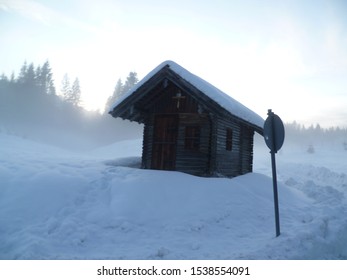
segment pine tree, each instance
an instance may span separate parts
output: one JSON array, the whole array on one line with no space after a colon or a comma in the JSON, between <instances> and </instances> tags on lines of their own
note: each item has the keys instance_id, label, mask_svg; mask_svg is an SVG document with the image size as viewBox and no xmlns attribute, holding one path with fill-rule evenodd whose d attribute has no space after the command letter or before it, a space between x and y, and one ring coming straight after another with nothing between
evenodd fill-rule
<instances>
[{"instance_id":1,"label":"pine tree","mask_svg":"<svg viewBox=\"0 0 347 280\"><path fill-rule=\"evenodd\" d=\"M24 62L17 80L16 87L16 93L21 95L23 98L24 94L27 98L21 102L26 102L29 104L37 102L33 100L34 96L38 95L38 90L37 85L35 68L33 63L30 63L28 66L26 62ZM36 101L36 96L35 99Z\"/></svg>"},{"instance_id":2,"label":"pine tree","mask_svg":"<svg viewBox=\"0 0 347 280\"><path fill-rule=\"evenodd\" d=\"M70 82L70 80L67 74L65 74L63 78L62 83L61 91L63 96L63 100L73 105L74 106L79 106L81 101L81 91L80 87L79 80L78 78L75 79L71 87Z\"/></svg>"},{"instance_id":3,"label":"pine tree","mask_svg":"<svg viewBox=\"0 0 347 280\"><path fill-rule=\"evenodd\" d=\"M120 97L122 95L123 91L123 84L121 80L122 79L118 79L118 80L113 93L114 101Z\"/></svg>"},{"instance_id":4,"label":"pine tree","mask_svg":"<svg viewBox=\"0 0 347 280\"><path fill-rule=\"evenodd\" d=\"M41 68L39 64L36 69L35 74L36 85L39 87L41 87Z\"/></svg>"},{"instance_id":5,"label":"pine tree","mask_svg":"<svg viewBox=\"0 0 347 280\"><path fill-rule=\"evenodd\" d=\"M27 87L34 87L36 82L36 75L34 65L33 63L30 63L28 67L26 62L24 62L24 64L21 69L20 72L18 79L19 84L23 84Z\"/></svg>"},{"instance_id":6,"label":"pine tree","mask_svg":"<svg viewBox=\"0 0 347 280\"><path fill-rule=\"evenodd\" d=\"M70 80L67 73L65 74L64 75L61 84L61 90L62 96L64 101L69 102L70 97L71 95L71 91Z\"/></svg>"},{"instance_id":7,"label":"pine tree","mask_svg":"<svg viewBox=\"0 0 347 280\"><path fill-rule=\"evenodd\" d=\"M46 94L51 95L56 95L56 91L55 89L52 71L49 64L48 60L43 64L42 68L37 68L41 70L40 71L38 78L38 84L42 91L43 92Z\"/></svg>"},{"instance_id":8,"label":"pine tree","mask_svg":"<svg viewBox=\"0 0 347 280\"><path fill-rule=\"evenodd\" d=\"M105 106L105 113L109 113L107 112L112 108L110 108L119 98L133 87L138 82L137 73L135 72L130 72L123 86L121 79L118 79L117 83L114 90L113 95L108 98L106 103Z\"/></svg>"},{"instance_id":9,"label":"pine tree","mask_svg":"<svg viewBox=\"0 0 347 280\"><path fill-rule=\"evenodd\" d=\"M137 73L135 72L130 72L127 78L123 87L122 94L126 93L128 91L138 82Z\"/></svg>"},{"instance_id":10,"label":"pine tree","mask_svg":"<svg viewBox=\"0 0 347 280\"><path fill-rule=\"evenodd\" d=\"M9 82L8 77L3 73L2 75L1 73L0 80L2 82L7 82L5 83Z\"/></svg>"},{"instance_id":11,"label":"pine tree","mask_svg":"<svg viewBox=\"0 0 347 280\"><path fill-rule=\"evenodd\" d=\"M15 82L15 75L13 71L11 74L10 81L10 83L14 84Z\"/></svg>"},{"instance_id":12,"label":"pine tree","mask_svg":"<svg viewBox=\"0 0 347 280\"><path fill-rule=\"evenodd\" d=\"M36 84L35 83L35 79L36 79L35 75L34 64L32 63L28 66L25 78L25 83L32 85Z\"/></svg>"},{"instance_id":13,"label":"pine tree","mask_svg":"<svg viewBox=\"0 0 347 280\"><path fill-rule=\"evenodd\" d=\"M80 79L76 78L73 83L72 85L71 92L71 99L70 97L71 103L75 106L79 106L81 102L81 91L80 87L79 80Z\"/></svg>"},{"instance_id":14,"label":"pine tree","mask_svg":"<svg viewBox=\"0 0 347 280\"><path fill-rule=\"evenodd\" d=\"M5 94L8 90L10 83L10 82L7 76L3 73L0 77L0 97L1 99L1 95L5 95ZM2 99L0 102L1 103L3 103ZM4 104L0 104L0 108L1 106L2 105Z\"/></svg>"},{"instance_id":15,"label":"pine tree","mask_svg":"<svg viewBox=\"0 0 347 280\"><path fill-rule=\"evenodd\" d=\"M27 69L27 63L26 60L20 70L17 81L20 83L23 83L26 75Z\"/></svg>"},{"instance_id":16,"label":"pine tree","mask_svg":"<svg viewBox=\"0 0 347 280\"><path fill-rule=\"evenodd\" d=\"M117 83L114 90L113 95L108 98L106 103L105 106L105 113L109 113L107 112L111 109L110 108L115 102L122 94L123 85L121 79L118 79Z\"/></svg>"}]
</instances>

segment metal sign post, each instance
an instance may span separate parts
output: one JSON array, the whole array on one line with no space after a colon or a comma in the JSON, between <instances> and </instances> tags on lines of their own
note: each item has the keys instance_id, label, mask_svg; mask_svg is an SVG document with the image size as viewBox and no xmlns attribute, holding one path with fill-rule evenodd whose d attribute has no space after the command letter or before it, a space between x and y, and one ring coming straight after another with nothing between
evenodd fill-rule
<instances>
[{"instance_id":1,"label":"metal sign post","mask_svg":"<svg viewBox=\"0 0 347 280\"><path fill-rule=\"evenodd\" d=\"M277 177L276 169L275 154L272 150L270 153L271 153L272 170L273 184L274 202L275 216L276 232L276 236L277 238L280 234L280 226L279 209L278 196Z\"/></svg>"},{"instance_id":2,"label":"metal sign post","mask_svg":"<svg viewBox=\"0 0 347 280\"><path fill-rule=\"evenodd\" d=\"M271 155L272 169L273 184L274 200L275 217L276 229L276 237L280 236L280 228L279 207L278 198L277 177L275 157L275 153L282 147L284 140L285 136L285 132L283 123L281 119L269 109L268 112L268 117L264 124L264 137L266 145L269 147Z\"/></svg>"}]
</instances>

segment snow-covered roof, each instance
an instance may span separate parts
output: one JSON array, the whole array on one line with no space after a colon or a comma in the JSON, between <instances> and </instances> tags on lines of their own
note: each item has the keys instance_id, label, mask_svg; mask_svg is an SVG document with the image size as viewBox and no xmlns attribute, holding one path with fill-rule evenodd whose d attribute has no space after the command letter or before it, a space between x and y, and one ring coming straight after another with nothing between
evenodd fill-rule
<instances>
[{"instance_id":1,"label":"snow-covered roof","mask_svg":"<svg viewBox=\"0 0 347 280\"><path fill-rule=\"evenodd\" d=\"M126 99L133 94L143 85L149 80L164 67L168 67L174 72L197 89L203 93L231 114L249 123L254 125L262 130L264 123L264 119L254 112L227 94L217 88L211 84L199 77L193 74L181 66L176 63L172 61L168 60L163 62L154 69L132 88L111 106L111 111L124 101Z\"/></svg>"}]
</instances>

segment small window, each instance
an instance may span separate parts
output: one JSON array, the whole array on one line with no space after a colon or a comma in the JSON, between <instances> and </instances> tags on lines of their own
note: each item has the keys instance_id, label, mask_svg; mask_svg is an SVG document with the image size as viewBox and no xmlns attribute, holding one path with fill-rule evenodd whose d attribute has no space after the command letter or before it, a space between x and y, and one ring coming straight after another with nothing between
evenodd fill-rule
<instances>
[{"instance_id":1,"label":"small window","mask_svg":"<svg viewBox=\"0 0 347 280\"><path fill-rule=\"evenodd\" d=\"M200 127L196 126L187 126L185 129L185 149L187 150L191 150L198 151L200 147Z\"/></svg>"},{"instance_id":2,"label":"small window","mask_svg":"<svg viewBox=\"0 0 347 280\"><path fill-rule=\"evenodd\" d=\"M232 145L233 133L232 129L228 128L226 130L226 150L231 151L232 151Z\"/></svg>"}]
</instances>

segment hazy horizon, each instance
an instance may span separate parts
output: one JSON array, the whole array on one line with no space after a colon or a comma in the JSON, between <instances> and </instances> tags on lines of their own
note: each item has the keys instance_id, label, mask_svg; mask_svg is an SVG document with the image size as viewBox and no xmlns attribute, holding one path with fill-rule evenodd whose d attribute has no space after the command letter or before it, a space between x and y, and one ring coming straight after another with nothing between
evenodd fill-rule
<instances>
[{"instance_id":1,"label":"hazy horizon","mask_svg":"<svg viewBox=\"0 0 347 280\"><path fill-rule=\"evenodd\" d=\"M54 75L55 87L59 91L63 75L67 72L71 78L79 77L85 109L101 109L113 91L118 79L125 79L129 71L136 71L140 80L162 61L170 59L217 87L265 118L270 108L288 123L296 121L307 126L318 123L323 127L347 127L347 21L345 17L347 4L342 1L265 1L234 1L220 0L212 2L178 1L168 3L156 0L142 1L116 1L106 0L94 2L87 1L0 0L0 30L2 46L0 72L10 76L13 71L17 74L24 61L40 66L48 59Z\"/></svg>"}]
</instances>

